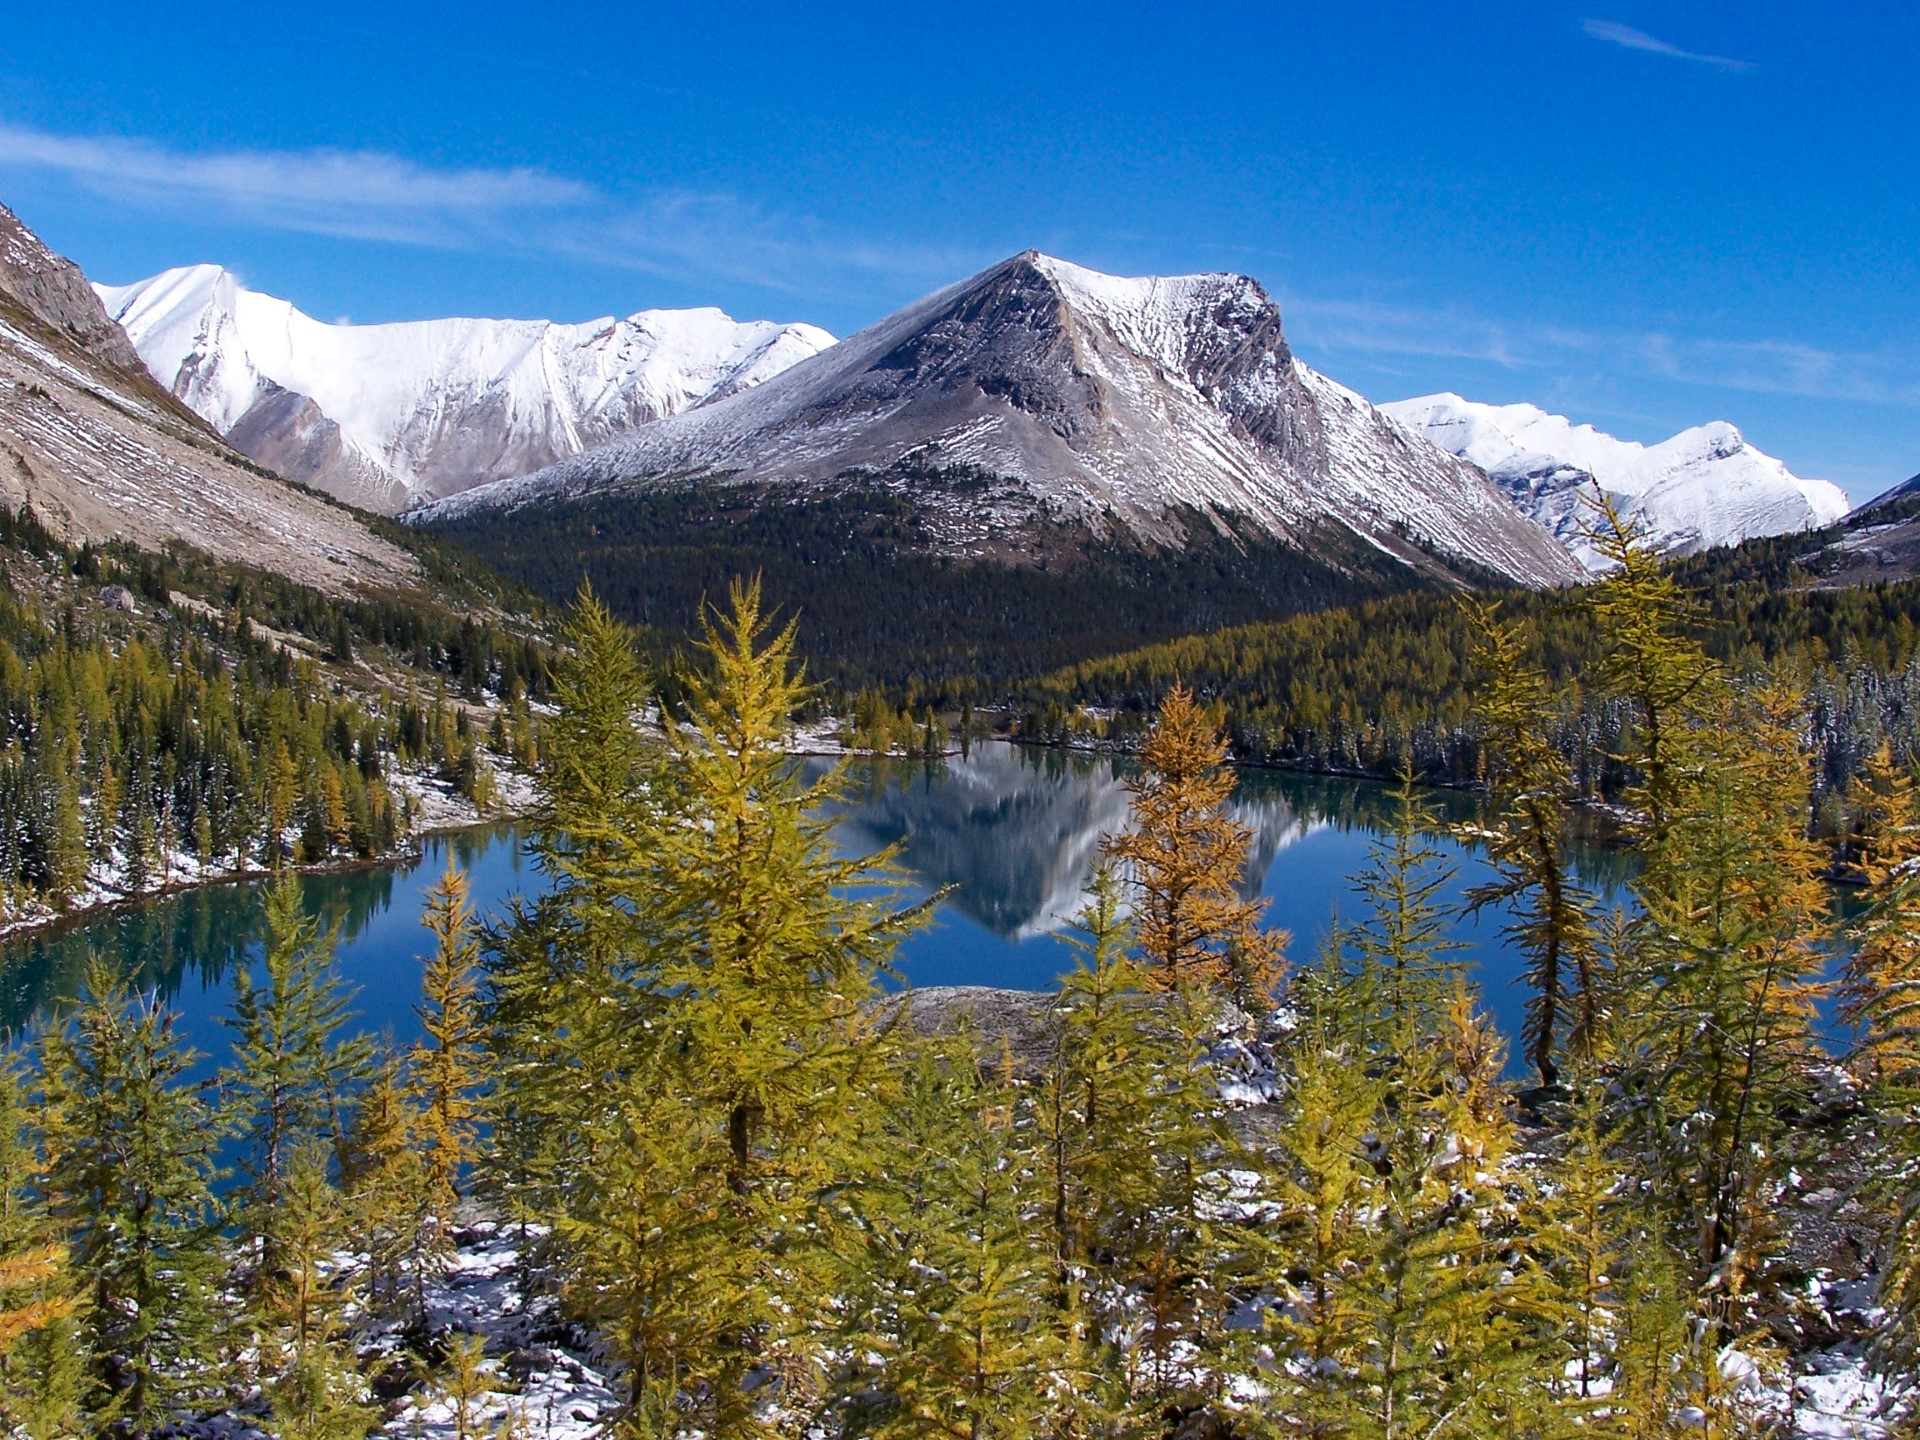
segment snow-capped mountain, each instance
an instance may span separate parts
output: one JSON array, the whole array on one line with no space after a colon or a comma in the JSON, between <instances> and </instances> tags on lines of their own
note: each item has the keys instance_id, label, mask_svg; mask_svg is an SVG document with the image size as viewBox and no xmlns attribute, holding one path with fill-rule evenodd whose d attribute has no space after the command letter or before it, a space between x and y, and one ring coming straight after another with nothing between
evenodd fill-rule
<instances>
[{"instance_id":1,"label":"snow-capped mountain","mask_svg":"<svg viewBox=\"0 0 1920 1440\"><path fill-rule=\"evenodd\" d=\"M245 453L281 472L368 508L389 512L478 484L528 473L647 421L756 385L834 341L816 326L734 321L717 309L651 310L574 325L535 320L452 319L362 326L323 323L279 299L249 290L219 266L203 265L169 270L133 285L94 287L156 377Z\"/></svg>"},{"instance_id":2,"label":"snow-capped mountain","mask_svg":"<svg viewBox=\"0 0 1920 1440\"><path fill-rule=\"evenodd\" d=\"M372 533L359 517L248 466L207 424L156 383L75 265L52 252L4 206L0 206L0 506L29 505L42 523L71 542L125 540L155 551L176 540L221 558L269 569L330 593L421 588L420 566L405 550Z\"/></svg>"},{"instance_id":3,"label":"snow-capped mountain","mask_svg":"<svg viewBox=\"0 0 1920 1440\"><path fill-rule=\"evenodd\" d=\"M1132 279L1107 276L1029 251L915 303L760 385L636 429L532 476L468 491L418 513L426 523L617 487L700 481L817 492L855 483L885 486L909 498L928 549L951 555L1016 558L1039 526L1065 521L1105 538L1181 547L1195 512L1219 525L1242 525L1309 551L1344 531L1419 572L1485 571L1537 586L1566 583L1580 574L1551 536L1516 511L1481 471L1436 450L1291 355L1275 305L1256 281L1232 274Z\"/></svg>"},{"instance_id":4,"label":"snow-capped mountain","mask_svg":"<svg viewBox=\"0 0 1920 1440\"><path fill-rule=\"evenodd\" d=\"M1528 404L1488 405L1445 393L1382 405L1382 411L1441 448L1486 469L1523 510L1549 529L1591 570L1601 564L1585 534L1595 517L1591 499L1595 483L1612 497L1622 516L1642 528L1659 548L1676 553L1687 553L1750 539L1829 526L1849 512L1848 496L1829 481L1799 479L1777 460L1750 446L1733 426L1722 421L1691 428L1653 446L1627 441Z\"/></svg>"}]
</instances>

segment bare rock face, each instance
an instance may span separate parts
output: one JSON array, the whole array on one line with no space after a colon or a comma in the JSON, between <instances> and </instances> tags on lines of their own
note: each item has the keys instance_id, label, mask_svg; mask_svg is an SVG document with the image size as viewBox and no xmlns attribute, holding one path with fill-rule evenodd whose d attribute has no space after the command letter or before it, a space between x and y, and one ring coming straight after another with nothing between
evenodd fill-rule
<instances>
[{"instance_id":1,"label":"bare rock face","mask_svg":"<svg viewBox=\"0 0 1920 1440\"><path fill-rule=\"evenodd\" d=\"M407 490L391 473L365 459L346 440L340 429L310 397L270 384L226 433L226 438L237 450L280 474L307 480L324 479L326 491L349 504L378 513L391 513L407 504Z\"/></svg>"},{"instance_id":2,"label":"bare rock face","mask_svg":"<svg viewBox=\"0 0 1920 1440\"><path fill-rule=\"evenodd\" d=\"M372 533L357 513L301 491L246 461L182 404L156 384L75 265L49 252L10 212L0 208L0 505L31 507L43 524L70 541L124 540L154 550L177 540L220 558L268 569L331 594L418 590L421 570L409 552Z\"/></svg>"},{"instance_id":3,"label":"bare rock face","mask_svg":"<svg viewBox=\"0 0 1920 1440\"><path fill-rule=\"evenodd\" d=\"M1065 521L1106 540L1185 549L1196 516L1225 534L1259 533L1307 551L1323 544L1329 526L1423 574L1491 573L1534 586L1568 583L1581 574L1554 539L1510 504L1481 470L1414 437L1357 396L1301 364L1287 345L1277 307L1255 280L1230 274L1125 280L1027 252L906 308L752 389L651 423L525 479L482 487L415 513L424 522L577 497L615 487L764 486L799 499L855 484L880 485L908 499L935 554L1018 560L1022 532Z\"/></svg>"},{"instance_id":4,"label":"bare rock face","mask_svg":"<svg viewBox=\"0 0 1920 1440\"><path fill-rule=\"evenodd\" d=\"M1058 996L1052 993L981 986L943 986L909 990L894 1005L905 1006L897 1020L916 1035L965 1035L987 1064L1001 1058L1010 1060L1016 1074L1027 1079L1047 1073L1056 1059L1059 1043Z\"/></svg>"},{"instance_id":5,"label":"bare rock face","mask_svg":"<svg viewBox=\"0 0 1920 1440\"><path fill-rule=\"evenodd\" d=\"M986 986L952 985L910 989L880 1002L879 1016L919 1036L964 1037L985 1068L1010 1066L1015 1077L1028 1080L1052 1073L1061 1060L1064 1029L1070 1014L1069 1003L1059 991L1032 991ZM1233 1107L1247 1116L1252 1130L1258 1131L1273 1093L1269 1083L1271 1043L1278 1033L1225 999L1218 999L1211 1020L1214 1048L1210 1062L1220 1083L1234 1092ZM1167 1017L1170 1001L1163 992L1134 994L1122 1003L1139 1006L1142 1018Z\"/></svg>"},{"instance_id":6,"label":"bare rock face","mask_svg":"<svg viewBox=\"0 0 1920 1440\"><path fill-rule=\"evenodd\" d=\"M42 324L108 364L141 375L146 371L126 333L110 318L77 265L49 251L10 209L0 204L0 293Z\"/></svg>"}]
</instances>

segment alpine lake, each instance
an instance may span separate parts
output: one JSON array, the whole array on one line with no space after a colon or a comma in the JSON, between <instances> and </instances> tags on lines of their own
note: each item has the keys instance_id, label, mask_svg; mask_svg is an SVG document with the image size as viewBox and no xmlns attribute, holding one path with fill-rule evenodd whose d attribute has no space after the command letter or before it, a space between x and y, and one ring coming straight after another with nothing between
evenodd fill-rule
<instances>
[{"instance_id":1,"label":"alpine lake","mask_svg":"<svg viewBox=\"0 0 1920 1440\"><path fill-rule=\"evenodd\" d=\"M1071 922L1105 836L1127 817L1126 761L984 741L963 755L936 761L854 760L847 767L835 840L850 853L896 845L909 899L946 889L929 926L904 940L896 962L900 980L915 986L974 985L1044 989L1077 963ZM229 1048L224 1016L235 972L260 955L262 881L242 881L182 891L11 938L0 945L0 1026L16 1036L79 988L91 958L103 957L179 1012L179 1030L211 1067ZM420 963L431 942L420 921L425 894L451 862L469 872L473 900L483 918L499 918L512 898L535 896L546 881L519 826L501 825L428 837L416 854L394 863L302 876L305 903L338 936L337 971L352 991L360 1028L403 1044L416 1037ZM1353 886L1398 809L1394 788L1373 781L1244 769L1232 805L1254 836L1244 889L1267 899L1267 922L1291 933L1287 953L1295 966L1311 961L1336 923L1356 919L1364 905ZM1503 933L1509 917L1493 907L1466 915L1466 892L1494 876L1470 835L1482 804L1472 793L1418 791L1443 879L1435 898L1455 912L1449 929L1482 988L1483 1002L1509 1037L1517 1035L1524 999L1519 960ZM1606 910L1625 903L1632 861L1620 852L1589 842L1574 854L1580 878ZM799 762L818 775L830 761Z\"/></svg>"}]
</instances>

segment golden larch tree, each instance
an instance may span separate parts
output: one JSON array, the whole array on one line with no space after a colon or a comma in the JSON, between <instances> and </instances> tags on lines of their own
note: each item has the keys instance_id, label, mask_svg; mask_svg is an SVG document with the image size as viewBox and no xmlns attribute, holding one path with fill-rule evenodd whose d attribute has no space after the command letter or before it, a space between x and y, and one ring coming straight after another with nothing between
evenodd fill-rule
<instances>
[{"instance_id":1,"label":"golden larch tree","mask_svg":"<svg viewBox=\"0 0 1920 1440\"><path fill-rule=\"evenodd\" d=\"M1252 832L1230 815L1225 805L1236 786L1223 733L1186 686L1176 683L1163 700L1140 755L1141 771L1131 782L1134 828L1108 839L1105 853L1124 864L1135 894L1133 922L1137 944L1147 962L1149 982L1164 990L1195 983L1227 991L1241 1005L1257 1009L1269 1005L1282 975L1285 933L1260 928L1265 901L1243 899L1237 888L1247 864Z\"/></svg>"}]
</instances>

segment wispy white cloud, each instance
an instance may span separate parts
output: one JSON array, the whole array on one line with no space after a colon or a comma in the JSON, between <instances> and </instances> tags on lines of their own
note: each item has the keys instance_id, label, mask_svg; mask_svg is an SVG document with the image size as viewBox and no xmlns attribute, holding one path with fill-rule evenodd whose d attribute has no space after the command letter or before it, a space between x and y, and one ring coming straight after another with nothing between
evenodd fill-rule
<instances>
[{"instance_id":1,"label":"wispy white cloud","mask_svg":"<svg viewBox=\"0 0 1920 1440\"><path fill-rule=\"evenodd\" d=\"M1642 30L1617 22L1598 19L1586 19L1581 22L1581 29L1589 37L1625 48L1698 63L1733 72L1744 71L1751 68L1750 62L1713 54L1690 51L1653 36Z\"/></svg>"},{"instance_id":2,"label":"wispy white cloud","mask_svg":"<svg viewBox=\"0 0 1920 1440\"><path fill-rule=\"evenodd\" d=\"M1282 301L1290 332L1312 348L1372 358L1406 357L1476 362L1548 379L1567 370L1620 377L1651 377L1686 385L1920 410L1920 356L1876 351L1845 351L1776 338L1728 339L1669 330L1598 330L1525 319L1499 319L1460 308L1427 308L1291 295Z\"/></svg>"},{"instance_id":3,"label":"wispy white cloud","mask_svg":"<svg viewBox=\"0 0 1920 1440\"><path fill-rule=\"evenodd\" d=\"M928 246L850 237L807 215L773 211L728 194L656 190L620 193L534 167L435 168L384 152L323 149L186 152L139 138L71 136L0 122L0 171L30 169L57 173L116 204L258 227L439 249L541 255L684 280L729 280L818 298L871 293L874 277L928 285L999 258L952 246Z\"/></svg>"},{"instance_id":4,"label":"wispy white cloud","mask_svg":"<svg viewBox=\"0 0 1920 1440\"><path fill-rule=\"evenodd\" d=\"M510 216L577 208L597 198L589 185L528 167L435 169L381 152L336 150L184 152L135 138L66 136L0 122L0 168L31 168L57 172L110 198L147 207L191 207L276 228L416 244L454 245L499 227Z\"/></svg>"},{"instance_id":5,"label":"wispy white cloud","mask_svg":"<svg viewBox=\"0 0 1920 1440\"><path fill-rule=\"evenodd\" d=\"M770 208L731 194L676 190L653 192L559 220L543 230L539 244L558 255L596 265L630 269L676 279L722 279L819 299L856 300L873 295L875 281L924 287L965 275L1003 257L966 246L892 241L851 235L804 213Z\"/></svg>"},{"instance_id":6,"label":"wispy white cloud","mask_svg":"<svg viewBox=\"0 0 1920 1440\"><path fill-rule=\"evenodd\" d=\"M1297 330L1321 346L1375 356L1400 356L1478 361L1513 369L1529 368L1530 362L1523 354L1524 341L1500 321L1458 310L1411 307L1359 301L1288 295L1281 302L1290 332Z\"/></svg>"}]
</instances>

